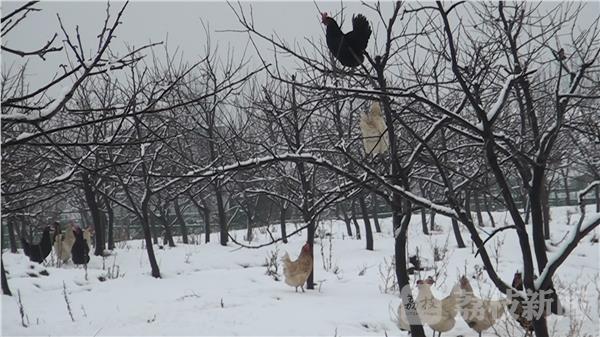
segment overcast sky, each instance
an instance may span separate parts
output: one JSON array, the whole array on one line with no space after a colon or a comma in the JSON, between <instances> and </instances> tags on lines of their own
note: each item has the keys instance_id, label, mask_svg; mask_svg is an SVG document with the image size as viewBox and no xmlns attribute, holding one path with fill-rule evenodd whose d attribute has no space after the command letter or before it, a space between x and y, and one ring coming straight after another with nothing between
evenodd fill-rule
<instances>
[{"instance_id":1,"label":"overcast sky","mask_svg":"<svg viewBox=\"0 0 600 337\"><path fill-rule=\"evenodd\" d=\"M226 2L222 1L214 2L151 2L133 1L128 6L123 18L123 25L118 28L117 38L111 46L112 50L124 52L126 43L133 46L139 46L145 43L168 40L170 49L178 47L191 62L202 57L206 39L206 35L202 27L202 21L210 25L212 43L218 42L223 51L230 45L240 55L247 42L247 34L221 31L241 28L236 18ZM68 2L43 1L35 6L43 11L29 14L28 18L4 38L3 44L15 49L30 50L41 47L56 31L62 39L56 13L60 15L69 33L74 33L76 24L80 26L84 48L91 52L97 45L97 36L105 18L106 2L92 2L88 1ZM324 29L320 21L319 12L312 1L298 2L242 2L245 9L252 7L256 25L259 30L267 34L276 33L290 43L304 43L306 37L324 44ZM65 60L64 53L58 53L49 57L47 62L40 62L39 58L31 58L28 72L34 83L52 76L57 70L59 64ZM367 16L373 25L374 30L378 31L378 20L372 11L362 6L360 2L344 2L347 23L342 30L349 30L349 19L353 13L361 12ZM583 26L588 25L600 12L600 2L587 3L588 8L578 23ZM321 11L336 12L340 9L340 1L317 2ZM15 62L21 63L20 58L2 52L2 64L3 70ZM3 16L24 3L1 1ZM113 18L124 2L111 2L111 11ZM383 2L383 8L392 9L392 2ZM548 3L546 7L550 8L557 3Z\"/></svg>"}]
</instances>

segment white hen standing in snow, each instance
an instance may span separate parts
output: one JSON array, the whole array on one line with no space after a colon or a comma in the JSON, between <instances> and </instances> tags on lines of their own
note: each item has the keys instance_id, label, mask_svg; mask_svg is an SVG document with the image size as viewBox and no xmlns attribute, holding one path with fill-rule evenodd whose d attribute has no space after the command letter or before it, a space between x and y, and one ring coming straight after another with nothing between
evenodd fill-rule
<instances>
[{"instance_id":1,"label":"white hen standing in snow","mask_svg":"<svg viewBox=\"0 0 600 337\"><path fill-rule=\"evenodd\" d=\"M458 285L454 286L450 294L442 300L436 298L431 291L431 285L434 283L433 279L430 277L424 280L418 280L417 285L419 292L416 299L416 306L419 317L423 324L428 325L434 332L439 332L439 337L444 332L451 330L455 324L455 317L457 314L457 304L460 294L460 289Z\"/></svg>"}]
</instances>

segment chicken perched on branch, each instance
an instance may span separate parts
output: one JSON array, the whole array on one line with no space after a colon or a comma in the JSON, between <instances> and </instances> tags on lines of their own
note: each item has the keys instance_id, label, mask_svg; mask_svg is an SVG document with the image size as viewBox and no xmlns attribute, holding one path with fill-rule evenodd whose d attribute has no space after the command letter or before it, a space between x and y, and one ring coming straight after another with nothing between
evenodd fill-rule
<instances>
[{"instance_id":1,"label":"chicken perched on branch","mask_svg":"<svg viewBox=\"0 0 600 337\"><path fill-rule=\"evenodd\" d=\"M296 292L298 287L301 287L302 291L305 291L303 286L312 271L313 261L310 245L307 242L303 247L297 260L293 261L292 262L287 252L285 254L282 259L284 266L285 283L295 288Z\"/></svg>"},{"instance_id":2,"label":"chicken perched on branch","mask_svg":"<svg viewBox=\"0 0 600 337\"><path fill-rule=\"evenodd\" d=\"M423 324L427 324L435 332L439 332L440 337L442 332L446 332L453 328L455 324L455 317L457 314L457 304L459 299L460 293L459 285L455 285L448 296L441 300L436 298L431 291L431 285L435 282L431 276L426 279L417 281L417 286L419 290L416 300L416 307L419 317Z\"/></svg>"},{"instance_id":3,"label":"chicken perched on branch","mask_svg":"<svg viewBox=\"0 0 600 337\"><path fill-rule=\"evenodd\" d=\"M321 21L326 27L326 36L327 46L336 59L345 66L352 67L356 67L363 63L365 50L372 31L369 23L365 16L359 14L353 17L352 22L353 30L344 34L337 23L333 18L329 17L327 13L322 13Z\"/></svg>"},{"instance_id":4,"label":"chicken perched on branch","mask_svg":"<svg viewBox=\"0 0 600 337\"><path fill-rule=\"evenodd\" d=\"M478 332L479 337L481 337L482 332L493 326L503 315L508 301L506 300L484 300L479 298L473 294L473 289L467 277L466 276L462 276L459 281L461 290L461 295L459 305L460 314L469 327Z\"/></svg>"},{"instance_id":5,"label":"chicken perched on branch","mask_svg":"<svg viewBox=\"0 0 600 337\"><path fill-rule=\"evenodd\" d=\"M366 154L382 154L386 152L388 148L387 128L381 112L380 104L374 100L369 111L365 111L361 113L360 126L363 139L363 143Z\"/></svg>"},{"instance_id":6,"label":"chicken perched on branch","mask_svg":"<svg viewBox=\"0 0 600 337\"><path fill-rule=\"evenodd\" d=\"M32 262L42 263L52 250L53 245L50 230L51 232L51 226L46 226L43 231L42 237L39 243L37 244L28 243L25 238L21 237L21 242L25 255L29 257ZM57 231L56 225L54 225L54 230Z\"/></svg>"}]
</instances>

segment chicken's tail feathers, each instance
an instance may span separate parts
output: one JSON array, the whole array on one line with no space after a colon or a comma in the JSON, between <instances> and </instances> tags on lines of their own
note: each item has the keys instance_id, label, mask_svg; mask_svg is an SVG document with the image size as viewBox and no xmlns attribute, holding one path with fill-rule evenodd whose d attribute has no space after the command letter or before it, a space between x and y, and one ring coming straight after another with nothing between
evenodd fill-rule
<instances>
[{"instance_id":1,"label":"chicken's tail feathers","mask_svg":"<svg viewBox=\"0 0 600 337\"><path fill-rule=\"evenodd\" d=\"M353 27L353 31L357 39L355 40L357 44L356 47L360 48L361 51L363 51L367 48L368 41L372 32L370 25L366 17L361 14L357 14L359 15L354 16L352 20Z\"/></svg>"},{"instance_id":2,"label":"chicken's tail feathers","mask_svg":"<svg viewBox=\"0 0 600 337\"><path fill-rule=\"evenodd\" d=\"M281 260L282 261L285 263L288 262L291 262L291 260L288 253L286 251Z\"/></svg>"}]
</instances>

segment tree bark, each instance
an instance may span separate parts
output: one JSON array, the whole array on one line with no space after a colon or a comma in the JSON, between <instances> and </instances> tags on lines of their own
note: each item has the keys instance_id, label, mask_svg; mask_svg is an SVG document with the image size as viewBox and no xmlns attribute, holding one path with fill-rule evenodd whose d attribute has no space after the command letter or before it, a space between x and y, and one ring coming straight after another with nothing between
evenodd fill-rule
<instances>
[{"instance_id":1,"label":"tree bark","mask_svg":"<svg viewBox=\"0 0 600 337\"><path fill-rule=\"evenodd\" d=\"M157 263L153 248L152 235L149 222L150 221L149 216L148 201L149 203L148 197L146 197L142 200L141 207L141 217L140 221L143 229L145 242L147 253L151 267L151 275L156 278L161 278L159 267Z\"/></svg>"},{"instance_id":2,"label":"tree bark","mask_svg":"<svg viewBox=\"0 0 600 337\"><path fill-rule=\"evenodd\" d=\"M365 195L361 193L359 196L359 207L361 208L361 212L363 216L363 220L365 228L366 248L368 250L374 250L373 245L373 237L371 225L369 218L368 208L367 208L365 200Z\"/></svg>"},{"instance_id":3,"label":"tree bark","mask_svg":"<svg viewBox=\"0 0 600 337\"><path fill-rule=\"evenodd\" d=\"M452 226L455 236L458 247L459 248L464 248L466 247L461 235L459 225L457 220L453 218L452 221Z\"/></svg>"},{"instance_id":4,"label":"tree bark","mask_svg":"<svg viewBox=\"0 0 600 337\"><path fill-rule=\"evenodd\" d=\"M247 224L246 235L246 241L251 242L253 241L253 216L252 216L249 214L247 214L246 219Z\"/></svg>"},{"instance_id":5,"label":"tree bark","mask_svg":"<svg viewBox=\"0 0 600 337\"><path fill-rule=\"evenodd\" d=\"M399 197L394 194L392 204L392 215L394 232L398 232L395 238L395 243L394 247L395 253L395 257L396 275L401 297L407 313L411 319L408 323L413 323L410 327L412 336L419 337L426 337L424 330L422 325L412 319L419 316L416 311L415 300L411 290L406 263L407 258L406 256L407 236L408 226L410 222L410 211L406 212L402 211L401 201Z\"/></svg>"},{"instance_id":6,"label":"tree bark","mask_svg":"<svg viewBox=\"0 0 600 337\"><path fill-rule=\"evenodd\" d=\"M201 198L201 200L203 204L202 206L194 199L192 194L190 192L189 197L190 201L192 202L197 209L198 215L203 214L204 229L205 237L205 243L211 242L210 241L210 209L207 204L205 200L206 199Z\"/></svg>"},{"instance_id":7,"label":"tree bark","mask_svg":"<svg viewBox=\"0 0 600 337\"><path fill-rule=\"evenodd\" d=\"M596 186L595 190L596 208L596 212L600 212L600 186Z\"/></svg>"},{"instance_id":8,"label":"tree bark","mask_svg":"<svg viewBox=\"0 0 600 337\"><path fill-rule=\"evenodd\" d=\"M93 227L93 224L91 224L86 211L83 208L78 209L80 216L82 220L82 224L86 227Z\"/></svg>"},{"instance_id":9,"label":"tree bark","mask_svg":"<svg viewBox=\"0 0 600 337\"><path fill-rule=\"evenodd\" d=\"M373 220L375 227L375 229L377 233L381 233L381 229L378 216L378 203L377 196L374 192L371 195L371 200L372 214Z\"/></svg>"},{"instance_id":10,"label":"tree bark","mask_svg":"<svg viewBox=\"0 0 600 337\"><path fill-rule=\"evenodd\" d=\"M186 224L184 219L182 215L181 209L178 200L177 196L174 200L174 208L177 221L179 225L182 237L182 241L184 244L188 244L188 236Z\"/></svg>"},{"instance_id":11,"label":"tree bark","mask_svg":"<svg viewBox=\"0 0 600 337\"><path fill-rule=\"evenodd\" d=\"M103 256L104 244L104 231L103 224L101 219L102 215L98 206L95 195L94 188L90 180L87 172L83 172L81 176L82 176L83 186L85 198L91 213L93 224L94 222L95 240L96 242L94 255L99 256Z\"/></svg>"},{"instance_id":12,"label":"tree bark","mask_svg":"<svg viewBox=\"0 0 600 337\"><path fill-rule=\"evenodd\" d=\"M570 206L571 204L570 192L569 187L569 171L568 167L565 169L560 171L563 173L563 180L565 196L565 202L567 206Z\"/></svg>"},{"instance_id":13,"label":"tree bark","mask_svg":"<svg viewBox=\"0 0 600 337\"><path fill-rule=\"evenodd\" d=\"M171 247L175 247L177 245L175 245L172 231L170 222L168 216L168 209L169 205L170 204L166 203L158 210L160 215L160 216L156 219L160 221L164 230L164 235L163 244L168 244L170 248Z\"/></svg>"},{"instance_id":14,"label":"tree bark","mask_svg":"<svg viewBox=\"0 0 600 337\"><path fill-rule=\"evenodd\" d=\"M203 213L204 230L205 236L205 243L209 243L210 241L211 229L210 214L210 210L211 209L206 206L204 206Z\"/></svg>"},{"instance_id":15,"label":"tree bark","mask_svg":"<svg viewBox=\"0 0 600 337\"><path fill-rule=\"evenodd\" d=\"M114 212L110 204L110 202L109 198L105 195L104 196L104 203L106 207L108 219L108 228L107 241L108 249L112 251L115 247L114 242Z\"/></svg>"},{"instance_id":16,"label":"tree bark","mask_svg":"<svg viewBox=\"0 0 600 337\"><path fill-rule=\"evenodd\" d=\"M367 250L373 250L373 231L371 227L371 222L369 219L369 211L367 208L367 204L365 201L365 194L360 194L358 198L358 203L361 212L363 216L363 222L365 226L365 239L367 246Z\"/></svg>"},{"instance_id":17,"label":"tree bark","mask_svg":"<svg viewBox=\"0 0 600 337\"><path fill-rule=\"evenodd\" d=\"M483 227L484 227L483 219L481 210L480 199L479 193L476 191L474 191L474 199L475 203L474 203L476 214L477 219L478 223L478 226Z\"/></svg>"},{"instance_id":18,"label":"tree bark","mask_svg":"<svg viewBox=\"0 0 600 337\"><path fill-rule=\"evenodd\" d=\"M287 209L284 204L283 201L280 208L280 218L281 234L283 243L288 243L286 228L286 217Z\"/></svg>"},{"instance_id":19,"label":"tree bark","mask_svg":"<svg viewBox=\"0 0 600 337\"><path fill-rule=\"evenodd\" d=\"M159 244L157 228L156 227L156 215L150 211L149 212L149 219L151 230L153 240L153 244Z\"/></svg>"},{"instance_id":20,"label":"tree bark","mask_svg":"<svg viewBox=\"0 0 600 337\"><path fill-rule=\"evenodd\" d=\"M421 214L421 218L422 230L425 235L429 235L429 230L428 230L426 214L426 209L424 208L422 208L420 214Z\"/></svg>"},{"instance_id":21,"label":"tree bark","mask_svg":"<svg viewBox=\"0 0 600 337\"><path fill-rule=\"evenodd\" d=\"M343 220L345 223L347 231L348 236L350 237L354 236L353 235L351 224L351 220L349 216L348 215L345 202L341 202L339 205L341 213L342 213Z\"/></svg>"},{"instance_id":22,"label":"tree bark","mask_svg":"<svg viewBox=\"0 0 600 337\"><path fill-rule=\"evenodd\" d=\"M4 295L12 296L12 294L11 292L7 281L6 272L3 265L3 259L0 259L1 269L1 279L2 291Z\"/></svg>"},{"instance_id":23,"label":"tree bark","mask_svg":"<svg viewBox=\"0 0 600 337\"><path fill-rule=\"evenodd\" d=\"M17 244L15 234L14 227L13 223L14 217L11 217L7 223L7 227L11 253L16 253L18 252L17 248Z\"/></svg>"},{"instance_id":24,"label":"tree bark","mask_svg":"<svg viewBox=\"0 0 600 337\"><path fill-rule=\"evenodd\" d=\"M542 181L541 199L542 203L543 219L544 235L544 239L549 240L550 238L550 229L549 224L551 219L550 218L549 195L546 177Z\"/></svg>"},{"instance_id":25,"label":"tree bark","mask_svg":"<svg viewBox=\"0 0 600 337\"><path fill-rule=\"evenodd\" d=\"M355 202L356 201L352 200L351 207L351 218L354 225L356 234L356 238L357 240L361 240L361 234L359 225L357 221L357 218L355 206Z\"/></svg>"},{"instance_id":26,"label":"tree bark","mask_svg":"<svg viewBox=\"0 0 600 337\"><path fill-rule=\"evenodd\" d=\"M220 234L220 243L222 246L226 246L228 242L228 235L227 222L222 195L222 191L219 185L218 181L214 186L217 205L218 218Z\"/></svg>"},{"instance_id":27,"label":"tree bark","mask_svg":"<svg viewBox=\"0 0 600 337\"><path fill-rule=\"evenodd\" d=\"M488 194L484 194L483 196L484 202L484 206L486 210L486 214L487 213L490 220L491 225L494 229L496 227L494 219L491 213L491 210L487 195ZM527 223L527 221L528 213L525 220L525 223ZM528 204L529 206L529 203Z\"/></svg>"},{"instance_id":28,"label":"tree bark","mask_svg":"<svg viewBox=\"0 0 600 337\"><path fill-rule=\"evenodd\" d=\"M524 222L525 224L529 224L529 222L531 211L531 203L529 198L528 196L526 202L525 207L525 211L524 209L525 215Z\"/></svg>"}]
</instances>

